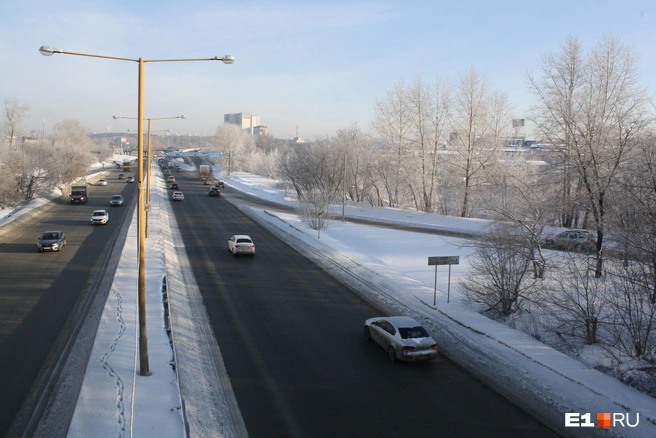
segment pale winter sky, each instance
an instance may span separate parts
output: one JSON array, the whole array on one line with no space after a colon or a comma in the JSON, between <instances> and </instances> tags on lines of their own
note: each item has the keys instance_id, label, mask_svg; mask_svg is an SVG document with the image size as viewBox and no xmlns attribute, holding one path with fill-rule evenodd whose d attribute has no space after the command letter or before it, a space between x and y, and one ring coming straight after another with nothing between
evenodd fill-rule
<instances>
[{"instance_id":1,"label":"pale winter sky","mask_svg":"<svg viewBox=\"0 0 656 438\"><path fill-rule=\"evenodd\" d=\"M587 51L607 32L619 37L623 43L633 45L641 57L643 85L656 83L656 3L652 0L553 0L548 2L506 1L381 0L361 1L262 1L218 2L211 0L161 1L29 0L4 0L0 2L0 47L4 59L0 74L0 99L13 98L29 105L32 113L20 128L50 131L54 123L68 118L79 120L88 130L117 132L137 128L134 121L112 119L112 115L137 117L137 63L65 55L41 56L37 48L47 45L74 52L148 60L180 58L201 58L230 54L237 60L230 66L220 62L152 63L145 65L145 118L187 115L187 120L161 120L152 129L188 134L210 135L222 123L224 113L252 112L276 138L293 138L297 131L303 139L332 134L355 123L368 130L375 101L384 97L399 78L411 81L418 75L429 82L437 77L454 81L471 66L487 75L494 90L506 93L516 108L514 117L522 118L534 100L526 86L527 70L539 74L540 56L557 50L569 34L578 37Z\"/></svg>"}]
</instances>

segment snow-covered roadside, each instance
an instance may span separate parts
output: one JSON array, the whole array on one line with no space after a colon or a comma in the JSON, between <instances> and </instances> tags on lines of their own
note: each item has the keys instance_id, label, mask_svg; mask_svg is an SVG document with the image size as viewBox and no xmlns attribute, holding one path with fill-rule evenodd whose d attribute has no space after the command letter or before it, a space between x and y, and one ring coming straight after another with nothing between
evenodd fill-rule
<instances>
[{"instance_id":1,"label":"snow-covered roadside","mask_svg":"<svg viewBox=\"0 0 656 438\"><path fill-rule=\"evenodd\" d=\"M403 276L367 255L350 252L342 243L333 242L324 234L321 240L317 239L316 231L298 225L291 215L242 207L244 212L286 241L291 242L308 257L389 314L404 314L415 317L430 329L444 353L502 394L539 418L555 430L567 436L608 436L649 437L656 436L656 400L542 344L529 336L482 316L466 306L456 303L446 304L443 295L436 306L422 298L433 292L417 281ZM607 429L599 428L565 428L565 416L566 412L591 413L594 421L597 412L630 413L633 423L637 412L640 416L640 427Z\"/></svg>"}]
</instances>

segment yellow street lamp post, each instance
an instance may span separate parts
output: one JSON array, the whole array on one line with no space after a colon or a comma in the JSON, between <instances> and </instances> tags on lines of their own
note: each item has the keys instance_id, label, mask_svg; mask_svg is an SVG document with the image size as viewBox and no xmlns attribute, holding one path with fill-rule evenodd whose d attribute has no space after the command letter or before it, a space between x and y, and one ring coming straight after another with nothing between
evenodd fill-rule
<instances>
[{"instance_id":1,"label":"yellow street lamp post","mask_svg":"<svg viewBox=\"0 0 656 438\"><path fill-rule=\"evenodd\" d=\"M145 215L145 237L148 238L148 226L149 222L148 219L150 208L150 196L151 168L150 163L152 158L151 153L151 124L152 120L180 119L184 119L187 117L181 114L180 116L153 118L147 118L148 123L147 134L147 157L146 161L147 165L146 190ZM136 117L126 117L114 115L113 119L131 119L136 120ZM139 158L143 160L143 157Z\"/></svg>"},{"instance_id":2,"label":"yellow street lamp post","mask_svg":"<svg viewBox=\"0 0 656 438\"><path fill-rule=\"evenodd\" d=\"M138 73L138 152L139 157L138 164L138 183L137 187L138 205L138 302L139 328L139 350L140 372L142 376L150 375L148 360L148 349L146 325L146 301L145 278L145 240L143 211L144 213L143 180L143 133L144 83L144 64L154 62L216 61L222 61L225 65L234 63L234 57L230 55L218 56L207 58L160 59L150 60L109 56L65 51L61 49L48 46L41 46L38 51L45 56L51 56L56 53L61 54L135 62L139 64Z\"/></svg>"}]
</instances>

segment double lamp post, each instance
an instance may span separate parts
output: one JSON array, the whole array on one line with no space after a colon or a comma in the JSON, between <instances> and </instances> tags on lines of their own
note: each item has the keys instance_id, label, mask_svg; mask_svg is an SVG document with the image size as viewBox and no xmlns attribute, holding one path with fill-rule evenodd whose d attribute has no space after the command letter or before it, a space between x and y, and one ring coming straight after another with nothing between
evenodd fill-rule
<instances>
[{"instance_id":1,"label":"double lamp post","mask_svg":"<svg viewBox=\"0 0 656 438\"><path fill-rule=\"evenodd\" d=\"M148 238L148 216L150 209L150 192L151 170L150 161L152 160L151 149L151 122L154 120L179 119L185 119L184 114L179 116L152 118L147 118L148 123L147 126L147 145L146 162L148 166L147 168L146 183L145 217L145 237ZM131 119L136 120L136 117L127 117L114 115L112 119ZM143 160L143 157L139 158Z\"/></svg>"},{"instance_id":2,"label":"double lamp post","mask_svg":"<svg viewBox=\"0 0 656 438\"><path fill-rule=\"evenodd\" d=\"M225 64L232 64L235 58L231 55L217 56L210 58L153 59L149 60L99 55L65 51L61 49L48 46L41 46L38 51L45 56L51 56L56 53L61 54L134 62L138 63L138 156L138 182L137 186L138 208L138 302L139 328L139 353L140 375L145 376L150 375L148 359L148 349L146 325L146 300L145 277L145 238L144 213L146 209L143 194L143 181L144 177L143 166L143 152L144 88L144 63L167 62L210 61L221 61Z\"/></svg>"}]
</instances>

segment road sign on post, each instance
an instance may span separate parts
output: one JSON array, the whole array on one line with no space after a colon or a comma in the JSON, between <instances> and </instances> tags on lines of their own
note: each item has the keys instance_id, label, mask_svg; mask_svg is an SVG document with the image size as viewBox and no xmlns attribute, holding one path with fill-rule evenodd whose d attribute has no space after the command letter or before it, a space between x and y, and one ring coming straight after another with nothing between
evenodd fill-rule
<instances>
[{"instance_id":1,"label":"road sign on post","mask_svg":"<svg viewBox=\"0 0 656 438\"><path fill-rule=\"evenodd\" d=\"M436 292L437 270L437 265L449 265L448 283L447 296L447 303L449 303L450 297L450 288L451 266L453 264L459 264L459 256L436 256L432 257L428 257L428 265L435 265L434 288L434 305L436 305Z\"/></svg>"},{"instance_id":2,"label":"road sign on post","mask_svg":"<svg viewBox=\"0 0 656 438\"><path fill-rule=\"evenodd\" d=\"M459 264L459 256L439 256L435 257L428 257L428 265L444 265Z\"/></svg>"}]
</instances>

